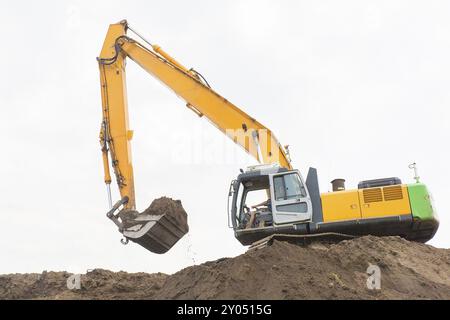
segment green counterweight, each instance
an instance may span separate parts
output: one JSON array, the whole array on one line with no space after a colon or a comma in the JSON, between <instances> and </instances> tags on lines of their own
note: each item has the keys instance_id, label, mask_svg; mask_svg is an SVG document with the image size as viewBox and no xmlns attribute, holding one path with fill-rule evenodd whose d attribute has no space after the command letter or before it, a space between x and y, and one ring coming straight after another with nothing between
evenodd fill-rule
<instances>
[{"instance_id":1,"label":"green counterweight","mask_svg":"<svg viewBox=\"0 0 450 320\"><path fill-rule=\"evenodd\" d=\"M408 190L413 218L423 220L421 221L436 219L435 212L432 201L432 198L427 188L424 184L420 183L414 184L408 184Z\"/></svg>"}]
</instances>

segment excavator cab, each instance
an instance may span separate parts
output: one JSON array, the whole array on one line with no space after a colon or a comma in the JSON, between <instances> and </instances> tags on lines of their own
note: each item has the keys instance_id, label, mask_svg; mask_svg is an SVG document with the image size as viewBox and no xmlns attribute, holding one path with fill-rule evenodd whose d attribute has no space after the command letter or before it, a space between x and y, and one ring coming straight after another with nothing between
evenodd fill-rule
<instances>
[{"instance_id":1,"label":"excavator cab","mask_svg":"<svg viewBox=\"0 0 450 320\"><path fill-rule=\"evenodd\" d=\"M288 170L277 165L258 165L249 168L231 183L229 195L229 213L230 225L234 229L236 238L246 246L274 233L292 231L292 224L304 224L311 221L312 215L312 205L308 191L298 170ZM258 201L253 200L256 193L260 194Z\"/></svg>"}]
</instances>

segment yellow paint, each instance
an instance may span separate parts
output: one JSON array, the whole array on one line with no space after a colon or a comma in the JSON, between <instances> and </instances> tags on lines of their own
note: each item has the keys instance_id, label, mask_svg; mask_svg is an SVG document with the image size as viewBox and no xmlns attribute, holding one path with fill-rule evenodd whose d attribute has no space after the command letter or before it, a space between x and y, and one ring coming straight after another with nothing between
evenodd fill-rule
<instances>
[{"instance_id":1,"label":"yellow paint","mask_svg":"<svg viewBox=\"0 0 450 320\"><path fill-rule=\"evenodd\" d=\"M322 194L321 196L324 222L338 221L358 219L377 218L382 217L403 215L411 213L409 201L409 197L406 185L396 185L377 188L372 188L357 190L342 191Z\"/></svg>"},{"instance_id":2,"label":"yellow paint","mask_svg":"<svg viewBox=\"0 0 450 320\"><path fill-rule=\"evenodd\" d=\"M134 183L131 153L131 147L129 139L129 130L128 112L126 88L125 65L125 55L119 54L114 62L109 65L99 63L100 73L102 104L103 120L107 125L107 133L103 133L112 141L109 144L109 156L111 156L111 162L122 197L127 196L130 198L126 208L131 209L135 209ZM114 46L117 38L126 34L126 22L110 25L99 59L108 59L114 57L116 53ZM110 164L107 158L108 154L104 149L103 154L104 164ZM105 183L108 177L109 168L105 170Z\"/></svg>"},{"instance_id":3,"label":"yellow paint","mask_svg":"<svg viewBox=\"0 0 450 320\"><path fill-rule=\"evenodd\" d=\"M372 218L390 216L402 215L411 213L409 201L409 197L406 185L397 185L395 186L390 186L378 188L372 188L359 190L360 205L362 209L362 218Z\"/></svg>"},{"instance_id":4,"label":"yellow paint","mask_svg":"<svg viewBox=\"0 0 450 320\"><path fill-rule=\"evenodd\" d=\"M190 73L189 70L182 65L167 53L158 45L153 45L152 47L154 51L160 55L164 58L169 62L186 73Z\"/></svg>"},{"instance_id":5,"label":"yellow paint","mask_svg":"<svg viewBox=\"0 0 450 320\"><path fill-rule=\"evenodd\" d=\"M361 213L359 201L358 190L351 190L349 191L341 191L337 192L325 193L321 195L322 203L323 216L324 222L359 219L361 218Z\"/></svg>"},{"instance_id":6,"label":"yellow paint","mask_svg":"<svg viewBox=\"0 0 450 320\"><path fill-rule=\"evenodd\" d=\"M129 130L127 133L127 137L128 141L131 141L134 135L134 131L133 130Z\"/></svg>"}]
</instances>

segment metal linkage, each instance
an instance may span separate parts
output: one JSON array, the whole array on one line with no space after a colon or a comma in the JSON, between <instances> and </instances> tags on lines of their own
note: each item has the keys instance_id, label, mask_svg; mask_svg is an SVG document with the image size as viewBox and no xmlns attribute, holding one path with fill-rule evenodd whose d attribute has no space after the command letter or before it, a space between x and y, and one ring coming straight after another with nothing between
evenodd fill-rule
<instances>
[{"instance_id":1,"label":"metal linkage","mask_svg":"<svg viewBox=\"0 0 450 320\"><path fill-rule=\"evenodd\" d=\"M116 224L119 228L119 230L122 230L123 229L123 225L119 220L117 216L118 215L113 214L120 208L120 206L127 204L125 203L128 203L129 199L128 197L125 197L120 200L107 212L106 216Z\"/></svg>"},{"instance_id":2,"label":"metal linkage","mask_svg":"<svg viewBox=\"0 0 450 320\"><path fill-rule=\"evenodd\" d=\"M145 38L139 33L128 24L127 25L127 29L129 29L131 31L145 42L152 47L153 47L153 44Z\"/></svg>"}]
</instances>

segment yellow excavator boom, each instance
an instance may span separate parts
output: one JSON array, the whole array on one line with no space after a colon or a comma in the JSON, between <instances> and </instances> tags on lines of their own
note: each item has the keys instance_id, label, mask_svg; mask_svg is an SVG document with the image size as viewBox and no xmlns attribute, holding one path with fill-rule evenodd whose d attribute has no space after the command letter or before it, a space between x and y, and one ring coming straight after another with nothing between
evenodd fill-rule
<instances>
[{"instance_id":1,"label":"yellow excavator boom","mask_svg":"<svg viewBox=\"0 0 450 320\"><path fill-rule=\"evenodd\" d=\"M133 135L129 127L125 69L127 57L134 61L150 74L164 83L186 102L187 107L201 117L205 117L221 131L242 147L251 155L261 163L270 164L275 163L288 169L292 169L287 153L270 130L213 90L202 76L193 69L188 69L182 65L156 45L152 45L145 40L150 46L144 45L126 35L129 26L125 21L110 26L99 59L103 109L103 119L100 137L102 146L106 185L111 184L111 175L109 171L111 161L122 198L126 197L128 201L124 204L127 209L134 210L136 205L135 198L130 141Z\"/></svg>"}]
</instances>

